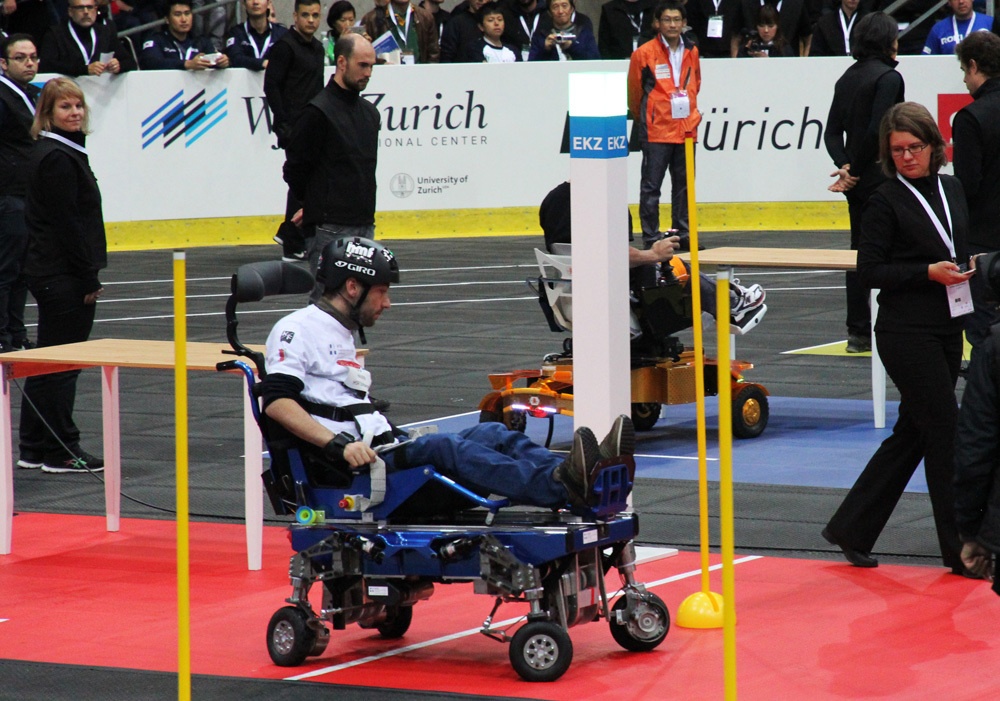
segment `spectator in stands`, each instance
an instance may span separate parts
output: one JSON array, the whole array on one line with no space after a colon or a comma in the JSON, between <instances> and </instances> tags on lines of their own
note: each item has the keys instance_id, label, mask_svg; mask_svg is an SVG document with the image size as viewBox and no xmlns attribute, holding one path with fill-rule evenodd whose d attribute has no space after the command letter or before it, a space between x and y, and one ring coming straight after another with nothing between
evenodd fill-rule
<instances>
[{"instance_id":1,"label":"spectator in stands","mask_svg":"<svg viewBox=\"0 0 1000 701\"><path fill-rule=\"evenodd\" d=\"M159 20L163 17L164 11L160 6L159 0L134 0L128 4L123 0L114 0L111 4L111 10L114 22L119 32L123 32L130 29ZM137 35L132 39L138 39Z\"/></svg>"},{"instance_id":2,"label":"spectator in stands","mask_svg":"<svg viewBox=\"0 0 1000 701\"><path fill-rule=\"evenodd\" d=\"M9 35L23 33L33 37L36 47L41 45L47 32L58 16L54 6L53 0L4 0L0 5L0 16L4 24L4 31Z\"/></svg>"},{"instance_id":3,"label":"spectator in stands","mask_svg":"<svg viewBox=\"0 0 1000 701\"><path fill-rule=\"evenodd\" d=\"M268 18L268 0L244 0L246 19L245 23L233 25L226 36L225 51L232 67L243 68L258 71L266 69L271 48L289 31L284 26L270 22Z\"/></svg>"},{"instance_id":4,"label":"spectator in stands","mask_svg":"<svg viewBox=\"0 0 1000 701\"><path fill-rule=\"evenodd\" d=\"M125 50L118 38L114 25L97 22L97 6L95 0L68 0L69 20L64 24L54 26L46 36L41 48L41 59L46 72L59 73L70 76L115 74L135 68L131 53ZM103 61L108 55L112 58Z\"/></svg>"},{"instance_id":5,"label":"spectator in stands","mask_svg":"<svg viewBox=\"0 0 1000 701\"><path fill-rule=\"evenodd\" d=\"M548 7L548 18L543 18L538 31L533 36L528 61L541 61L592 60L601 58L597 45L591 20L586 15L576 12L574 0L551 0Z\"/></svg>"},{"instance_id":6,"label":"spectator in stands","mask_svg":"<svg viewBox=\"0 0 1000 701\"><path fill-rule=\"evenodd\" d=\"M853 46L852 37L852 31L856 21L868 12L858 0L841 0L837 11L824 14L817 20L813 30L809 51L809 56L839 56L850 55Z\"/></svg>"},{"instance_id":7,"label":"spectator in stands","mask_svg":"<svg viewBox=\"0 0 1000 701\"><path fill-rule=\"evenodd\" d=\"M354 6L347 0L338 0L329 7L326 21L329 28L322 41L327 65L336 66L334 51L336 41L340 36L349 31L356 25L356 12Z\"/></svg>"},{"instance_id":8,"label":"spectator in stands","mask_svg":"<svg viewBox=\"0 0 1000 701\"><path fill-rule=\"evenodd\" d=\"M950 55L955 53L955 47L966 37L974 32L981 31L989 32L993 30L994 18L985 14L979 14L974 11L972 0L948 0L948 4L952 11L952 16L941 20L933 25L924 45L922 53L926 55Z\"/></svg>"},{"instance_id":9,"label":"spectator in stands","mask_svg":"<svg viewBox=\"0 0 1000 701\"><path fill-rule=\"evenodd\" d=\"M32 38L26 34L14 34L0 42L0 109L0 223L0 352L31 348L24 322L24 314L27 292L22 272L28 239L24 212L28 164L35 142L30 132L39 91L31 82L35 78L39 64L38 52Z\"/></svg>"},{"instance_id":10,"label":"spectator in stands","mask_svg":"<svg viewBox=\"0 0 1000 701\"><path fill-rule=\"evenodd\" d=\"M931 29L936 22L944 17L946 13L943 9L929 15L922 21L917 23L920 17L932 10L938 4L940 0L910 0L895 9L892 16L897 23L900 32L907 30L906 34L899 36L897 55L918 55L922 53L923 47ZM883 9L892 5L891 0L881 0L876 7Z\"/></svg>"},{"instance_id":11,"label":"spectator in stands","mask_svg":"<svg viewBox=\"0 0 1000 701\"><path fill-rule=\"evenodd\" d=\"M506 63L518 62L522 59L516 47L503 43L502 38L504 31L504 15L498 2L491 1L482 6L478 13L480 21L479 27L483 35L466 47L466 55L463 60L467 62Z\"/></svg>"},{"instance_id":12,"label":"spectator in stands","mask_svg":"<svg viewBox=\"0 0 1000 701\"><path fill-rule=\"evenodd\" d=\"M451 17L451 12L441 8L442 0L422 0L419 6L424 9L434 17L436 25L439 46L444 27Z\"/></svg>"},{"instance_id":13,"label":"spectator in stands","mask_svg":"<svg viewBox=\"0 0 1000 701\"><path fill-rule=\"evenodd\" d=\"M440 55L439 38L436 21L428 11L415 5L407 0L391 0L384 6L378 5L364 16L361 22L369 36L376 39L387 31L391 33L401 50L401 62L408 65L419 63L438 63Z\"/></svg>"},{"instance_id":14,"label":"spectator in stands","mask_svg":"<svg viewBox=\"0 0 1000 701\"><path fill-rule=\"evenodd\" d=\"M749 36L738 52L738 57L791 57L795 55L791 47L784 41L779 24L778 14L774 7L764 4L759 9L755 32Z\"/></svg>"},{"instance_id":15,"label":"spectator in stands","mask_svg":"<svg viewBox=\"0 0 1000 701\"><path fill-rule=\"evenodd\" d=\"M192 0L170 0L167 13L167 30L155 34L144 42L139 59L142 70L180 70L199 71L216 68L225 68L229 66L229 58L224 54L218 53L209 39L192 35Z\"/></svg>"},{"instance_id":16,"label":"spectator in stands","mask_svg":"<svg viewBox=\"0 0 1000 701\"><path fill-rule=\"evenodd\" d=\"M739 24L740 0L689 0L686 4L688 23L695 37L701 58L730 58L734 34L739 38Z\"/></svg>"},{"instance_id":17,"label":"spectator in stands","mask_svg":"<svg viewBox=\"0 0 1000 701\"><path fill-rule=\"evenodd\" d=\"M654 37L655 33L653 26L653 11L657 0L610 0L602 5L599 23L598 44L600 54L603 59L628 59L638 46Z\"/></svg>"},{"instance_id":18,"label":"spectator in stands","mask_svg":"<svg viewBox=\"0 0 1000 701\"><path fill-rule=\"evenodd\" d=\"M827 150L837 169L833 174L839 179L828 188L832 191L844 193L847 199L850 222L850 248L856 250L860 242L862 211L873 192L885 181L886 177L878 161L878 129L882 118L891 106L904 100L904 83L901 74L896 70L897 28L895 20L880 11L864 16L855 27L853 55L855 62L837 81L824 133L824 140ZM846 322L848 337L846 348L847 353L861 353L871 351L871 317L869 305L869 290L862 285L856 272L847 272L846 277L847 315Z\"/></svg>"},{"instance_id":19,"label":"spectator in stands","mask_svg":"<svg viewBox=\"0 0 1000 701\"><path fill-rule=\"evenodd\" d=\"M780 0L776 3L766 2L777 10L782 34L796 56L807 56L813 21L808 11L806 0ZM741 0L739 25L741 32L734 32L730 55L737 56L741 45L745 43L745 38L752 33L759 8L765 4L764 0Z\"/></svg>"},{"instance_id":20,"label":"spectator in stands","mask_svg":"<svg viewBox=\"0 0 1000 701\"><path fill-rule=\"evenodd\" d=\"M959 44L956 52L963 72L966 86L974 99L953 117L954 174L962 183L969 209L970 223L968 246L971 255L1000 251L1000 37L993 33L977 31L968 36ZM972 347L972 358L977 355L982 344L989 337L991 326L1000 322L1000 316L995 299L986 285L987 278L977 275L970 282L975 312L965 318L965 335Z\"/></svg>"},{"instance_id":21,"label":"spectator in stands","mask_svg":"<svg viewBox=\"0 0 1000 701\"><path fill-rule=\"evenodd\" d=\"M206 38L211 42L216 51L224 50L224 41L227 27L231 24L232 5L215 6L210 10L194 14L193 21L193 30L196 35ZM216 0L192 0L194 9L206 7Z\"/></svg>"},{"instance_id":22,"label":"spectator in stands","mask_svg":"<svg viewBox=\"0 0 1000 701\"><path fill-rule=\"evenodd\" d=\"M323 89L324 51L322 45L314 36L320 25L321 5L315 0L296 0L292 28L273 46L264 77L264 91L272 117L272 129L276 135L279 148L287 148L295 127L305 107ZM283 259L289 261L304 260L306 256L306 243L298 225L291 220L302 205L289 188L286 200L285 218L273 239L283 248Z\"/></svg>"},{"instance_id":23,"label":"spectator in stands","mask_svg":"<svg viewBox=\"0 0 1000 701\"><path fill-rule=\"evenodd\" d=\"M637 125L636 135L643 154L640 179L640 195L639 208L644 247L648 247L660 237L659 203L662 184L668 170L671 178L672 227L683 239L689 236L685 139L687 133L695 134L701 118L697 103L701 82L699 53L697 47L681 35L687 16L683 3L675 0L666 0L657 5L655 12L659 35L642 45L631 57L627 80L629 112Z\"/></svg>"},{"instance_id":24,"label":"spectator in stands","mask_svg":"<svg viewBox=\"0 0 1000 701\"><path fill-rule=\"evenodd\" d=\"M465 11L455 11L445 26L441 35L440 48L440 63L460 62L464 56L464 48L470 43L479 37L480 33L476 14L486 0L468 0Z\"/></svg>"},{"instance_id":25,"label":"spectator in stands","mask_svg":"<svg viewBox=\"0 0 1000 701\"><path fill-rule=\"evenodd\" d=\"M40 348L87 341L94 322L97 301L104 292L98 274L107 264L107 251L100 192L90 165L86 144L89 115L82 90L69 78L58 77L47 82L41 93L31 131L38 140L28 167L25 216L29 234L28 252L24 268L25 279L38 307L37 343ZM102 471L104 461L80 448L80 432L72 419L79 369L26 379L20 418L20 467L41 468L48 473Z\"/></svg>"},{"instance_id":26,"label":"spectator in stands","mask_svg":"<svg viewBox=\"0 0 1000 701\"><path fill-rule=\"evenodd\" d=\"M536 34L542 30L542 25L546 16L546 0L510 0L502 6L504 11L505 29L503 42L519 49L521 56L521 61L528 61L532 42Z\"/></svg>"}]
</instances>

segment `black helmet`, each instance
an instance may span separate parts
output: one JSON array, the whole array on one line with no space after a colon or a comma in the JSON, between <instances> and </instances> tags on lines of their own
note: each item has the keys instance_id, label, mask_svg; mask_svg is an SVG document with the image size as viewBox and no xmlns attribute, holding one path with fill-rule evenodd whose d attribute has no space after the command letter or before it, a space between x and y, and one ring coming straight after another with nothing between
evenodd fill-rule
<instances>
[{"instance_id":1,"label":"black helmet","mask_svg":"<svg viewBox=\"0 0 1000 701\"><path fill-rule=\"evenodd\" d=\"M366 287L379 284L394 284L399 282L399 271L398 264L392 252L377 242L361 237L338 238L328 243L323 249L318 263L316 279L323 284L326 292L338 291L349 278L354 278Z\"/></svg>"}]
</instances>

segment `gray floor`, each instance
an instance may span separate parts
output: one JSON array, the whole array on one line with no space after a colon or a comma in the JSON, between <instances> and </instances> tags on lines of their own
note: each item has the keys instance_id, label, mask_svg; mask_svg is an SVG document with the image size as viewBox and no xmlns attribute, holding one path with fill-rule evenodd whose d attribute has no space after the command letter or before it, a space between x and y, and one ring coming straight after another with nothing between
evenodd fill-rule
<instances>
[{"instance_id":1,"label":"gray floor","mask_svg":"<svg viewBox=\"0 0 1000 701\"><path fill-rule=\"evenodd\" d=\"M390 417L399 424L477 410L478 400L488 391L487 372L537 366L543 354L559 349L562 337L549 331L524 280L535 274L533 247L541 244L540 237L387 242L400 259L402 283L392 291L393 307L368 335L374 395L392 402ZM769 310L765 324L738 342L739 357L754 361L753 379L766 385L773 395L825 398L870 399L870 369L865 358L781 354L785 351L844 339L843 273L749 270L739 275L744 284L760 283L767 289ZM124 516L170 518L174 500L174 457L173 378L170 372L127 370L121 373ZM191 510L195 518L238 518L242 511L242 408L239 382L234 377L195 372L189 377L190 415ZM844 491L743 484L736 489L737 550L802 557L839 558L817 535ZM172 253L162 252L113 253L102 279L107 285L92 338L172 338ZM192 249L187 255L188 335L192 341L226 341L223 311L231 273L242 263L275 258L277 246ZM643 479L635 490L643 543L697 547L697 513L694 482ZM90 514L103 513L103 486L90 475L53 475L18 469L15 476L15 505L17 510ZM890 561L936 565L935 542L926 495L906 495L876 551ZM705 245L847 248L847 233L759 233L702 235ZM6 674L0 698L64 698L53 692L33 693L33 680L100 674L95 689L109 682L109 670L54 669L47 665L17 665L17 675ZM81 377L76 414L88 451L101 451L99 373L90 370ZM260 343L283 312L299 307L302 299L279 298L243 311L240 324L241 338ZM278 699L276 682L247 682L238 697ZM238 693L218 686L197 698L233 698ZM25 679L20 692L6 684L9 678ZM20 389L12 389L16 421ZM360 690L345 698L375 698ZM300 685L288 693L307 699ZM137 673L130 683L140 683L149 675ZM101 698L95 691L75 698ZM445 698L407 693L411 698ZM402 698L383 691L380 698Z\"/></svg>"}]
</instances>

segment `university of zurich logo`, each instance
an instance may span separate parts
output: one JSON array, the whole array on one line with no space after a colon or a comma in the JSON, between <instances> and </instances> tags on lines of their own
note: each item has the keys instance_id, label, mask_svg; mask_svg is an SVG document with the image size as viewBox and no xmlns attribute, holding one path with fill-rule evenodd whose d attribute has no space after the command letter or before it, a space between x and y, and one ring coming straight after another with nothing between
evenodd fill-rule
<instances>
[{"instance_id":1,"label":"university of zurich logo","mask_svg":"<svg viewBox=\"0 0 1000 701\"><path fill-rule=\"evenodd\" d=\"M223 89L220 93L206 100L206 90L200 90L190 99L185 101L183 90L179 91L141 122L143 145L144 150L163 136L163 148L167 148L183 136L185 148L189 147L227 116L227 90Z\"/></svg>"}]
</instances>

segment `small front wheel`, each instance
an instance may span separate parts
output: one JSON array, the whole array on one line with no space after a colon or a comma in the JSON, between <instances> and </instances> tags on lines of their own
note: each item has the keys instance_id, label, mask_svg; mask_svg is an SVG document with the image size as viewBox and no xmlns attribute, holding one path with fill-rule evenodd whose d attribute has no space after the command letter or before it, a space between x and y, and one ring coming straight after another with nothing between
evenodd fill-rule
<instances>
[{"instance_id":1,"label":"small front wheel","mask_svg":"<svg viewBox=\"0 0 1000 701\"><path fill-rule=\"evenodd\" d=\"M376 628L382 637L388 639L393 639L402 637L408 629L412 621L413 613L413 606L404 606L402 607L393 607L388 610L386 620L376 625Z\"/></svg>"},{"instance_id":2,"label":"small front wheel","mask_svg":"<svg viewBox=\"0 0 1000 701\"><path fill-rule=\"evenodd\" d=\"M659 419L661 410L661 404L653 402L648 402L644 403L631 403L631 417L635 430L640 431L648 431L652 429Z\"/></svg>"},{"instance_id":3,"label":"small front wheel","mask_svg":"<svg viewBox=\"0 0 1000 701\"><path fill-rule=\"evenodd\" d=\"M735 395L732 401L732 413L733 435L738 438L754 438L762 434L768 422L769 416L769 407L766 393L758 385L744 385Z\"/></svg>"},{"instance_id":4,"label":"small front wheel","mask_svg":"<svg viewBox=\"0 0 1000 701\"><path fill-rule=\"evenodd\" d=\"M635 652L649 651L657 647L665 638L669 630L670 622L669 612L664 602L656 595L648 592L636 601L631 613L627 612L629 600L627 595L619 598L614 604L610 613L609 624L613 638L624 649Z\"/></svg>"},{"instance_id":5,"label":"small front wheel","mask_svg":"<svg viewBox=\"0 0 1000 701\"><path fill-rule=\"evenodd\" d=\"M294 606L287 606L280 609L272 616L267 629L267 649L272 660L277 666L292 667L300 665L314 649L318 634L308 626L308 616L304 610Z\"/></svg>"},{"instance_id":6,"label":"small front wheel","mask_svg":"<svg viewBox=\"0 0 1000 701\"><path fill-rule=\"evenodd\" d=\"M571 640L566 630L557 624L546 621L528 622L516 632L510 641L509 658L514 669L524 680L532 682L547 682L556 680L564 674L572 661L573 651Z\"/></svg>"}]
</instances>

